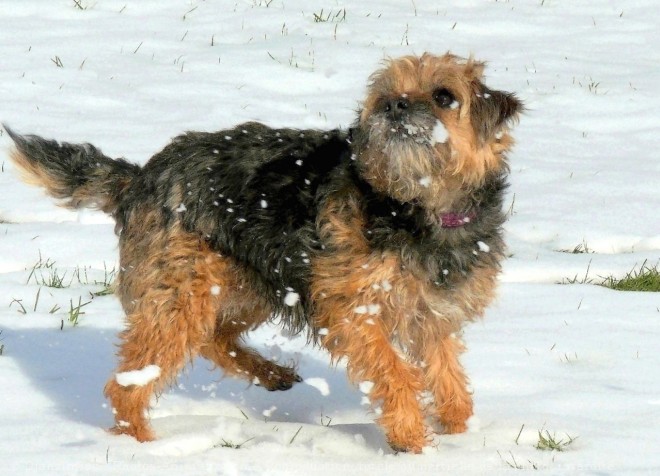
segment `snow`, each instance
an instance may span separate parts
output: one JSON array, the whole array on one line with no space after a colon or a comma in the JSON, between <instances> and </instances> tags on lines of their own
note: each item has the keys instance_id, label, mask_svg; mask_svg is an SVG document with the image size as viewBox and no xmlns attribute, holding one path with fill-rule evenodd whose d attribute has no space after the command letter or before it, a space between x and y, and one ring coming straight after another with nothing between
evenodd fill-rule
<instances>
[{"instance_id":1,"label":"snow","mask_svg":"<svg viewBox=\"0 0 660 476\"><path fill-rule=\"evenodd\" d=\"M320 392L322 396L328 396L330 393L330 389L329 385L326 380L326 379L318 377L304 379L304 383L311 386L315 388Z\"/></svg>"},{"instance_id":2,"label":"snow","mask_svg":"<svg viewBox=\"0 0 660 476\"><path fill-rule=\"evenodd\" d=\"M124 387L133 385L140 386L146 385L159 377L161 373L161 368L156 365L148 365L141 369L117 373L115 376L115 380L119 385Z\"/></svg>"},{"instance_id":3,"label":"snow","mask_svg":"<svg viewBox=\"0 0 660 476\"><path fill-rule=\"evenodd\" d=\"M266 417L266 418L270 418L275 410L277 410L277 407L274 405L267 409L262 411L262 415Z\"/></svg>"},{"instance_id":4,"label":"snow","mask_svg":"<svg viewBox=\"0 0 660 476\"><path fill-rule=\"evenodd\" d=\"M660 101L659 10L652 0L609 2L450 0L445 2L376 0L318 3L295 0L79 1L44 2L24 0L0 9L2 119L20 133L35 133L65 141L94 143L109 155L142 163L183 130L216 130L253 119L275 126L331 128L351 125L369 77L385 56L449 51L487 61L486 85L515 93L525 102L526 112L514 129L506 236L510 256L504 264L498 301L461 336L468 347L463 359L474 392L475 413L465 434L436 436L422 455L393 454L375 420L379 412L360 405L365 395L347 381L343 360L333 370L327 353L307 345L305 336L289 338L274 325L255 330L247 340L267 357L293 362L305 382L285 392L268 392L247 382L224 377L206 361L197 361L179 376L179 384L161 395L150 414L158 441L144 444L103 431L113 423L112 409L101 393L106 380L114 377L116 335L125 325L116 297L89 295L103 289L104 271L117 266L117 243L112 219L96 211L76 212L57 207L41 191L21 183L7 157L9 138L0 134L0 396L0 472L11 475L56 474L232 475L443 474L511 474L518 465L523 473L623 475L660 473L660 357L660 297L656 294L617 292L589 284L558 285L564 278L622 275L647 260L654 265L660 258L660 163L657 159ZM88 274L65 288L41 287L28 277L40 255L69 277L83 266ZM539 430L578 438L563 453L536 450ZM346 9L345 21L314 22L322 7L325 14ZM87 304L75 327L69 320L69 308L79 300ZM592 253L566 253L584 243ZM383 292L395 292L390 283L382 282Z\"/></svg>"},{"instance_id":5,"label":"snow","mask_svg":"<svg viewBox=\"0 0 660 476\"><path fill-rule=\"evenodd\" d=\"M447 129L444 125L440 120L437 119L431 134L431 144L434 145L440 143L445 143L449 137Z\"/></svg>"},{"instance_id":6,"label":"snow","mask_svg":"<svg viewBox=\"0 0 660 476\"><path fill-rule=\"evenodd\" d=\"M374 315L379 313L380 311L380 305L376 304L370 304L368 305L361 305L354 308L354 312L357 314L367 314Z\"/></svg>"},{"instance_id":7,"label":"snow","mask_svg":"<svg viewBox=\"0 0 660 476\"><path fill-rule=\"evenodd\" d=\"M490 246L485 243L486 242L481 241L477 241L477 244L479 251L486 253L490 252Z\"/></svg>"},{"instance_id":8,"label":"snow","mask_svg":"<svg viewBox=\"0 0 660 476\"><path fill-rule=\"evenodd\" d=\"M358 386L359 390L363 393L365 394L369 394L373 388L374 384L374 382L368 381L363 381L358 384Z\"/></svg>"},{"instance_id":9,"label":"snow","mask_svg":"<svg viewBox=\"0 0 660 476\"><path fill-rule=\"evenodd\" d=\"M299 301L300 297L298 293L292 291L288 291L290 292L287 292L284 298L284 304L291 307L295 306Z\"/></svg>"},{"instance_id":10,"label":"snow","mask_svg":"<svg viewBox=\"0 0 660 476\"><path fill-rule=\"evenodd\" d=\"M420 178L418 183L424 187L429 187L432 181L431 177L427 176Z\"/></svg>"}]
</instances>

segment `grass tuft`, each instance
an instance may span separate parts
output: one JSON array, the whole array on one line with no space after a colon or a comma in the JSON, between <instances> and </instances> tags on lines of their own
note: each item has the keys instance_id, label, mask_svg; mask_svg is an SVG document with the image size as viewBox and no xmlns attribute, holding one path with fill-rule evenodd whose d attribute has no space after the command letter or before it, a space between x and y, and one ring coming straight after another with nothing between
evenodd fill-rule
<instances>
[{"instance_id":1,"label":"grass tuft","mask_svg":"<svg viewBox=\"0 0 660 476\"><path fill-rule=\"evenodd\" d=\"M586 270L585 274L581 279L577 274L572 278L564 278L559 284L593 284L593 279L589 277L589 273L591 264L591 260L590 260Z\"/></svg>"},{"instance_id":2,"label":"grass tuft","mask_svg":"<svg viewBox=\"0 0 660 476\"><path fill-rule=\"evenodd\" d=\"M300 426L289 442L289 445L293 444L294 441L298 435L301 431L303 427L301 426Z\"/></svg>"},{"instance_id":3,"label":"grass tuft","mask_svg":"<svg viewBox=\"0 0 660 476\"><path fill-rule=\"evenodd\" d=\"M564 253L579 254L583 254L585 253L590 254L594 253L594 251L590 249L585 241L584 241L580 244L579 244L572 249L560 249L559 251Z\"/></svg>"},{"instance_id":4,"label":"grass tuft","mask_svg":"<svg viewBox=\"0 0 660 476\"><path fill-rule=\"evenodd\" d=\"M35 283L40 286L44 286L52 288L64 288L69 287L73 278L66 283L65 284L66 272L61 274L55 267L55 262L49 259L44 260L39 252L39 259L31 269L27 279L26 284L29 284L32 279L34 279Z\"/></svg>"},{"instance_id":5,"label":"grass tuft","mask_svg":"<svg viewBox=\"0 0 660 476\"><path fill-rule=\"evenodd\" d=\"M227 440L223 439L222 438L222 443L217 443L219 444L214 445L215 448L220 447L224 448L241 449L245 444L254 439L254 437L252 437L242 442L237 444Z\"/></svg>"},{"instance_id":6,"label":"grass tuft","mask_svg":"<svg viewBox=\"0 0 660 476\"><path fill-rule=\"evenodd\" d=\"M81 309L85 306L91 303L91 301L88 301L82 304L81 297L79 297L78 303L75 307L72 300L70 300L70 309L68 313L68 320L74 327L78 325L80 316L86 314Z\"/></svg>"},{"instance_id":7,"label":"grass tuft","mask_svg":"<svg viewBox=\"0 0 660 476\"><path fill-rule=\"evenodd\" d=\"M188 15L196 10L199 6L198 4L197 6L195 6L189 10L184 14L182 19L185 21L186 20Z\"/></svg>"},{"instance_id":8,"label":"grass tuft","mask_svg":"<svg viewBox=\"0 0 660 476\"><path fill-rule=\"evenodd\" d=\"M660 270L657 264L651 268L646 261L637 270L633 269L622 278L618 279L612 276L605 278L601 285L615 290L626 291L660 292Z\"/></svg>"},{"instance_id":9,"label":"grass tuft","mask_svg":"<svg viewBox=\"0 0 660 476\"><path fill-rule=\"evenodd\" d=\"M30 270L26 283L29 284L32 280L36 285L52 288L69 288L75 279L79 284L86 285L97 285L103 287L92 295L95 296L104 296L114 293L114 283L117 273L116 268L109 269L104 262L104 274L102 279L97 279L91 280L88 276L86 267L78 267L74 270L69 279L67 279L67 272L60 272L55 266L55 262L50 259L44 259L39 253L39 259Z\"/></svg>"},{"instance_id":10,"label":"grass tuft","mask_svg":"<svg viewBox=\"0 0 660 476\"><path fill-rule=\"evenodd\" d=\"M333 23L338 23L346 21L346 9L344 8L334 12L330 10L324 13L323 9L318 13L313 13L313 19L315 23L324 23L328 22Z\"/></svg>"},{"instance_id":11,"label":"grass tuft","mask_svg":"<svg viewBox=\"0 0 660 476\"><path fill-rule=\"evenodd\" d=\"M613 276L600 277L600 281L596 281L589 276L591 261L590 261L584 276L580 277L576 274L573 278L564 278L559 284L595 284L615 290L624 291L653 292L660 292L660 263L653 266L648 265L646 260L640 267L629 272L622 278L617 278ZM587 251L577 251L580 252L589 252Z\"/></svg>"},{"instance_id":12,"label":"grass tuft","mask_svg":"<svg viewBox=\"0 0 660 476\"><path fill-rule=\"evenodd\" d=\"M545 430L545 434L541 429L538 433L539 437L539 441L537 442L536 449L544 451L563 451L569 447L578 437L571 437L570 435L566 434L567 439L557 439L555 434L551 435L549 431Z\"/></svg>"},{"instance_id":13,"label":"grass tuft","mask_svg":"<svg viewBox=\"0 0 660 476\"><path fill-rule=\"evenodd\" d=\"M321 425L327 427L331 426L332 418L328 416L324 416L322 413L320 420Z\"/></svg>"},{"instance_id":14,"label":"grass tuft","mask_svg":"<svg viewBox=\"0 0 660 476\"><path fill-rule=\"evenodd\" d=\"M9 308L10 306L10 309L13 304L17 304L19 307L18 312L22 314L26 314L28 312L22 303L22 300L14 298L10 303Z\"/></svg>"},{"instance_id":15,"label":"grass tuft","mask_svg":"<svg viewBox=\"0 0 660 476\"><path fill-rule=\"evenodd\" d=\"M107 265L104 261L104 275L102 280L90 280L87 274L87 267L80 268L79 266L75 271L74 274L80 284L85 285L95 285L102 286L102 289L91 294L96 297L110 295L114 293L114 283L117 273L115 266L114 268L108 269Z\"/></svg>"},{"instance_id":16,"label":"grass tuft","mask_svg":"<svg viewBox=\"0 0 660 476\"><path fill-rule=\"evenodd\" d=\"M505 464L511 468L516 469L524 469L524 467L516 461L515 457L511 451L509 451L510 459L505 459L502 455L498 450L497 452L500 458Z\"/></svg>"},{"instance_id":17,"label":"grass tuft","mask_svg":"<svg viewBox=\"0 0 660 476\"><path fill-rule=\"evenodd\" d=\"M80 10L86 10L90 7L89 6L85 4L84 5L82 0L73 0L74 6L76 8Z\"/></svg>"}]
</instances>

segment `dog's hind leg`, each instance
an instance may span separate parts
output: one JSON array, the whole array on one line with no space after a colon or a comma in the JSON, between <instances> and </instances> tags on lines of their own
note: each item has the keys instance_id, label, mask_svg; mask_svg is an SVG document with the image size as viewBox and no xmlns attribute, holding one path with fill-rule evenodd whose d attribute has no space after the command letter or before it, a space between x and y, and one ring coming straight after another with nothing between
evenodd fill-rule
<instances>
[{"instance_id":1,"label":"dog's hind leg","mask_svg":"<svg viewBox=\"0 0 660 476\"><path fill-rule=\"evenodd\" d=\"M294 383L302 381L293 368L279 365L272 361L266 359L254 350L242 345L240 334L235 332L229 326L217 327L213 340L206 343L200 350L202 356L214 363L224 371L226 375L231 375L249 380L258 386L262 386L270 391L290 389Z\"/></svg>"},{"instance_id":2,"label":"dog's hind leg","mask_svg":"<svg viewBox=\"0 0 660 476\"><path fill-rule=\"evenodd\" d=\"M134 249L122 251L123 265L131 269L120 278L118 291L127 312L127 328L120 334L121 342L118 354L120 362L116 372L106 384L105 393L111 402L116 422L113 432L132 435L140 441L150 441L155 438L145 416L152 395L172 383L185 364L199 353L200 348L214 332L218 305L215 294L215 287L220 285L213 275L211 254L205 244L196 237L174 230L162 234L159 239L151 238L149 249L157 251L138 258ZM160 240L165 246L154 246Z\"/></svg>"},{"instance_id":3,"label":"dog's hind leg","mask_svg":"<svg viewBox=\"0 0 660 476\"><path fill-rule=\"evenodd\" d=\"M116 425L113 431L117 433L125 433L133 436L140 441L148 441L153 439L153 435L145 418L151 396L173 382L184 365L196 355L207 334L211 331L214 313L208 304L203 304L204 298L195 295L191 288L183 283L181 288L155 289L145 294L140 305L136 306L136 310L128 316L128 328L120 334L122 342L119 351L120 363L115 374L108 382L105 388L105 394L110 399L115 415ZM130 376L135 376L138 380L131 380Z\"/></svg>"},{"instance_id":4,"label":"dog's hind leg","mask_svg":"<svg viewBox=\"0 0 660 476\"><path fill-rule=\"evenodd\" d=\"M246 379L270 391L279 390L286 390L292 387L294 383L302 380L291 367L283 366L266 359L254 350L242 344L242 334L257 327L268 319L271 313L270 309L262 300L258 294L251 292L248 281L240 279L242 273L239 267L231 266L230 271L224 280L226 284L219 290L220 308L215 331L200 349L201 355L214 363L227 374Z\"/></svg>"}]
</instances>

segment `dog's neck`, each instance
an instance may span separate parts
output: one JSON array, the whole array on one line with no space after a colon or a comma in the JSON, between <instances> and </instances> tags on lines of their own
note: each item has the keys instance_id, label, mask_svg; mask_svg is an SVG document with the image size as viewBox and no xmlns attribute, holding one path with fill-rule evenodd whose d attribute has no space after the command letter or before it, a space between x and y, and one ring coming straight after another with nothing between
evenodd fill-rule
<instances>
[{"instance_id":1,"label":"dog's neck","mask_svg":"<svg viewBox=\"0 0 660 476\"><path fill-rule=\"evenodd\" d=\"M412 228L431 226L446 229L455 229L463 227L476 220L478 216L477 209L478 205L471 200L467 199L471 203L463 205L460 209L440 212L425 207L423 202L416 200L404 202L389 194L382 192L372 185L366 178L361 175L359 166L352 160L349 166L350 172L353 176L353 181L358 187L364 198L365 203L370 204L366 213L384 217L388 216L395 221L410 219L415 216L417 225Z\"/></svg>"}]
</instances>

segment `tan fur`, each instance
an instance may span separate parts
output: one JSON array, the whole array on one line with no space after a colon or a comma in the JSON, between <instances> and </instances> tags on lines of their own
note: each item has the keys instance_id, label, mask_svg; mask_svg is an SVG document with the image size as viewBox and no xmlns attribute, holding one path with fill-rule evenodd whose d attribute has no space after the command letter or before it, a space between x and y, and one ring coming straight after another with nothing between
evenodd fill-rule
<instances>
[{"instance_id":1,"label":"tan fur","mask_svg":"<svg viewBox=\"0 0 660 476\"><path fill-rule=\"evenodd\" d=\"M114 204L110 198L99 196L98 189L104 185L103 180L99 176L97 180L91 181L72 190L70 186L62 181L62 177L36 162L31 160L14 148L9 156L17 168L22 181L29 184L43 188L49 195L57 199L61 199L60 205L72 209L87 207L96 208L110 214L114 211ZM118 188L119 194L126 190L131 182L129 178L120 179L116 177L108 186Z\"/></svg>"},{"instance_id":2,"label":"tan fur","mask_svg":"<svg viewBox=\"0 0 660 476\"><path fill-rule=\"evenodd\" d=\"M67 196L66 191L61 188L59 180L55 177L49 175L48 170L40 166L15 149L10 152L10 158L18 170L21 180L28 184L44 188L49 194L56 198L63 198Z\"/></svg>"}]
</instances>

